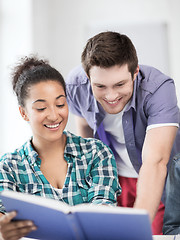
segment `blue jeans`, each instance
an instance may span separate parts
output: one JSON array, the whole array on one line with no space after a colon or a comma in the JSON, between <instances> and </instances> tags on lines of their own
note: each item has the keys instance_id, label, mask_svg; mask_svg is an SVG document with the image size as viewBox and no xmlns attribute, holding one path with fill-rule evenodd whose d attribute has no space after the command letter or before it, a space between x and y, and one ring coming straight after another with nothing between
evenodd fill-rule
<instances>
[{"instance_id":1,"label":"blue jeans","mask_svg":"<svg viewBox=\"0 0 180 240\"><path fill-rule=\"evenodd\" d=\"M180 234L180 153L176 155L171 163L168 176L167 179L166 189L166 193L165 210L164 217L163 234L172 235Z\"/></svg>"}]
</instances>

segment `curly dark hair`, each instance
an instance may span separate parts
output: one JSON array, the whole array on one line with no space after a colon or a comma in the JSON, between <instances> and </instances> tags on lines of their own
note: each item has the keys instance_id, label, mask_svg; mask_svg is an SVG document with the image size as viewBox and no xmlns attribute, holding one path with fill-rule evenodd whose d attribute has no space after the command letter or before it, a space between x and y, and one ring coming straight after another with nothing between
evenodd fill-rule
<instances>
[{"instance_id":1,"label":"curly dark hair","mask_svg":"<svg viewBox=\"0 0 180 240\"><path fill-rule=\"evenodd\" d=\"M14 68L12 74L12 81L13 89L16 95L18 100L18 104L23 107L24 107L24 102L27 97L28 97L29 89L32 85L40 82L45 81L51 80L59 82L62 86L66 95L66 91L65 82L63 76L55 68L51 67L48 61L43 59L38 59L37 56L33 55L31 56L26 56L20 59L16 66Z\"/></svg>"}]
</instances>

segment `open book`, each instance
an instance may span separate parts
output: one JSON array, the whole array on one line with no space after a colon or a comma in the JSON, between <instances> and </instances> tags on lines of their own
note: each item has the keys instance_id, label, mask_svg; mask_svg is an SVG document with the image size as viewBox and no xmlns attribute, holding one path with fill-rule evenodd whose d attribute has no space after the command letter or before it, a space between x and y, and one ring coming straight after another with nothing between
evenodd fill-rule
<instances>
[{"instance_id":1,"label":"open book","mask_svg":"<svg viewBox=\"0 0 180 240\"><path fill-rule=\"evenodd\" d=\"M1 192L0 197L7 211L8 212L14 210L18 213L15 219L17 220L21 219L32 220L37 227L37 230L30 233L27 237L45 240L117 240L152 240L152 235L149 217L145 210L141 210L130 208L125 208L102 205L82 204L74 206L70 206L66 203L33 195L5 190Z\"/></svg>"}]
</instances>

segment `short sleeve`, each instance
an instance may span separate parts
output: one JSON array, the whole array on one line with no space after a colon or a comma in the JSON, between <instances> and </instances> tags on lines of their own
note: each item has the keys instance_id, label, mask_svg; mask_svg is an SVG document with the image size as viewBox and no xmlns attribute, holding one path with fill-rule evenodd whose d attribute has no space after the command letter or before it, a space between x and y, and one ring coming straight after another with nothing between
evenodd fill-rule
<instances>
[{"instance_id":1,"label":"short sleeve","mask_svg":"<svg viewBox=\"0 0 180 240\"><path fill-rule=\"evenodd\" d=\"M76 86L68 85L66 85L66 89L67 99L68 105L70 112L78 116L82 117L82 113L80 109L78 98L78 95L77 90L78 90Z\"/></svg>"},{"instance_id":2,"label":"short sleeve","mask_svg":"<svg viewBox=\"0 0 180 240\"><path fill-rule=\"evenodd\" d=\"M66 88L67 100L69 108L72 113L81 117L84 117L83 114L84 111L87 110L89 104L91 100L88 98L90 98L89 91L89 85L90 85L88 81L89 81L82 67L83 66L77 66L77 67L71 70L66 79Z\"/></svg>"},{"instance_id":3,"label":"short sleeve","mask_svg":"<svg viewBox=\"0 0 180 240\"><path fill-rule=\"evenodd\" d=\"M155 124L168 123L175 123L179 124L180 120L180 115L179 110L177 105L177 101L175 87L174 82L171 78L159 86L157 90L153 93L149 94L149 97L147 98L146 105L146 113L148 117L148 126Z\"/></svg>"}]
</instances>

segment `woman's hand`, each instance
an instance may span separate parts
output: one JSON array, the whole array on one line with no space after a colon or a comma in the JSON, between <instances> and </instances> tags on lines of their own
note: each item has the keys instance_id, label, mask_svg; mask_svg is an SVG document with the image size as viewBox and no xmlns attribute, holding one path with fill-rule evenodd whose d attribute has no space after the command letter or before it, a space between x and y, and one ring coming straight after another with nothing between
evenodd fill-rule
<instances>
[{"instance_id":1,"label":"woman's hand","mask_svg":"<svg viewBox=\"0 0 180 240\"><path fill-rule=\"evenodd\" d=\"M1 232L0 240L17 240L25 236L30 232L37 229L33 222L31 221L26 220L20 221L12 221L15 216L16 216L16 214L15 210L4 215L2 214L0 214L0 234Z\"/></svg>"}]
</instances>

